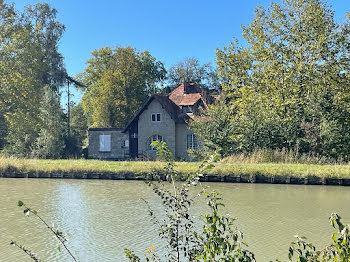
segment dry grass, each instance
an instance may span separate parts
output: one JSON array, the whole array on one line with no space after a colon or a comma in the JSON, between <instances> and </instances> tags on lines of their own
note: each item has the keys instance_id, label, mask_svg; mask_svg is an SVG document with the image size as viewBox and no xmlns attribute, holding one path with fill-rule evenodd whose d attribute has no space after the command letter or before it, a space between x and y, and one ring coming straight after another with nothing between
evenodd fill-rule
<instances>
[{"instance_id":1,"label":"dry grass","mask_svg":"<svg viewBox=\"0 0 350 262\"><path fill-rule=\"evenodd\" d=\"M111 161L89 160L82 159L56 160L30 159L8 158L0 157L0 172L3 172L7 169L12 168L24 172L34 171L49 172L63 171L64 172L132 172L137 174L150 172L153 170L158 170L163 169L164 163L159 161ZM195 170L193 163L185 163L181 163L181 172L194 172Z\"/></svg>"},{"instance_id":2,"label":"dry grass","mask_svg":"<svg viewBox=\"0 0 350 262\"><path fill-rule=\"evenodd\" d=\"M153 161L110 161L88 160L47 160L10 158L0 157L0 173L10 169L14 169L24 173L32 171L49 172L113 172L117 173L128 172L132 172L136 174L147 173L153 170L161 170L165 162ZM350 178L350 165L346 164L342 165L338 164L329 165L309 164L281 163L265 163L257 161L257 158L243 159L236 156L227 158L216 164L214 168L208 174L225 175L250 175L261 174L269 176L279 175L294 176L306 176L329 177ZM194 172L198 169L199 163L193 162L176 162L176 169L183 174Z\"/></svg>"},{"instance_id":3,"label":"dry grass","mask_svg":"<svg viewBox=\"0 0 350 262\"><path fill-rule=\"evenodd\" d=\"M301 154L293 151L293 150L282 149L280 150L260 149L250 153L242 153L233 155L228 157L224 159L224 161L234 163L248 163L252 164L265 163L278 163L301 164L316 164L320 165L331 164L348 164L342 159L337 160L323 156L316 155L311 153L305 154Z\"/></svg>"}]
</instances>

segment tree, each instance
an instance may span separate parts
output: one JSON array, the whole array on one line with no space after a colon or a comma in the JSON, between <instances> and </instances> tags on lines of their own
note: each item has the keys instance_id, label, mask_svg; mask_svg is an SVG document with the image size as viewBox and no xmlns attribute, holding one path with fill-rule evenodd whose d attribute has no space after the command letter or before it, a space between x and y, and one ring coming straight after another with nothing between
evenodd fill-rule
<instances>
[{"instance_id":1,"label":"tree","mask_svg":"<svg viewBox=\"0 0 350 262\"><path fill-rule=\"evenodd\" d=\"M37 158L59 158L63 156L64 149L65 145L64 143L65 129L63 118L63 111L61 107L60 108L59 96L49 88L47 87L44 92L44 97L41 103L40 110L40 119L46 119L43 123L37 138L33 146L32 155Z\"/></svg>"},{"instance_id":2,"label":"tree","mask_svg":"<svg viewBox=\"0 0 350 262\"><path fill-rule=\"evenodd\" d=\"M47 4L37 4L34 6L27 6L22 13L17 12L12 4L11 6L1 1L0 17L0 111L5 119L8 129L7 134L7 143L6 148L9 153L21 156L30 156L36 140L46 119L40 119L40 110L38 106L41 102L44 94L45 87L49 87L52 91L58 93L60 86L63 84L66 73L63 62L63 57L58 51L58 42L64 31L64 26L56 20L57 11L53 9Z\"/></svg>"},{"instance_id":3,"label":"tree","mask_svg":"<svg viewBox=\"0 0 350 262\"><path fill-rule=\"evenodd\" d=\"M241 48L235 40L230 46L217 51L217 62L220 76L223 80L223 92L228 98L228 105L236 111L243 136L242 147L249 151L259 148L282 148L295 149L302 153L311 152L328 156L348 158L350 154L350 141L346 131L349 127L350 113L349 108L345 106L349 98L350 85L349 70L350 61L349 56L349 45L350 39L349 20L342 25L334 22L334 13L323 0L285 0L281 4L273 3L267 10L259 6L255 11L255 18L249 26L243 28L243 35L249 45Z\"/></svg>"},{"instance_id":4,"label":"tree","mask_svg":"<svg viewBox=\"0 0 350 262\"><path fill-rule=\"evenodd\" d=\"M67 138L66 145L66 151L69 156L73 156L80 157L82 154L84 146L85 145L87 144L87 132L88 134L87 118L85 115L82 107L81 104L79 104L72 107L71 112L71 137Z\"/></svg>"},{"instance_id":5,"label":"tree","mask_svg":"<svg viewBox=\"0 0 350 262\"><path fill-rule=\"evenodd\" d=\"M149 51L139 52L131 47L118 47L114 49L106 47L92 52L92 57L87 61L88 65L84 72L80 77L86 88L84 88L85 93L82 99L82 106L86 115L90 117L92 122L91 126L108 127L124 127L150 95L157 91L157 86L164 78L166 73L163 64L150 55Z\"/></svg>"},{"instance_id":6,"label":"tree","mask_svg":"<svg viewBox=\"0 0 350 262\"><path fill-rule=\"evenodd\" d=\"M209 106L207 110L203 111L201 115L189 123L190 127L194 132L200 141L200 148L194 155L213 152L218 149L221 157L224 157L231 154L239 149L241 135L239 126L237 126L237 121L234 119L236 116L230 107L226 105L222 97L220 102ZM204 158L204 155L198 155L199 158Z\"/></svg>"},{"instance_id":7,"label":"tree","mask_svg":"<svg viewBox=\"0 0 350 262\"><path fill-rule=\"evenodd\" d=\"M194 58L187 58L170 67L168 74L169 84L170 84L168 92L172 90L172 89L185 82L192 82L200 86L205 89L214 89L219 90L220 88L219 81L217 75L216 69L212 67L211 63L208 63L201 65L198 59Z\"/></svg>"},{"instance_id":8,"label":"tree","mask_svg":"<svg viewBox=\"0 0 350 262\"><path fill-rule=\"evenodd\" d=\"M0 151L2 150L6 143L7 129L6 121L3 115L3 114L0 113Z\"/></svg>"}]
</instances>

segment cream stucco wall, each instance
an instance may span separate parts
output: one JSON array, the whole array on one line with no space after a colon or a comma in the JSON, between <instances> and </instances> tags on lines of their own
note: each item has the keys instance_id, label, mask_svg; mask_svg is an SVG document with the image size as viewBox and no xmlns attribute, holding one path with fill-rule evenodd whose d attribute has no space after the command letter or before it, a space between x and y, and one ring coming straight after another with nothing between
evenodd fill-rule
<instances>
[{"instance_id":1,"label":"cream stucco wall","mask_svg":"<svg viewBox=\"0 0 350 262\"><path fill-rule=\"evenodd\" d=\"M175 122L168 113L156 99L154 99L143 112L139 117L138 124L138 148L139 154L143 154L153 159L156 155L156 151L148 149L148 141L151 136L156 135L160 135L167 144L171 152L175 155ZM151 122L151 114L161 113L161 122Z\"/></svg>"},{"instance_id":2,"label":"cream stucco wall","mask_svg":"<svg viewBox=\"0 0 350 262\"><path fill-rule=\"evenodd\" d=\"M189 160L189 157L187 151L187 135L192 133L189 129L187 124L183 123L179 124L176 124L176 157L180 159Z\"/></svg>"}]
</instances>

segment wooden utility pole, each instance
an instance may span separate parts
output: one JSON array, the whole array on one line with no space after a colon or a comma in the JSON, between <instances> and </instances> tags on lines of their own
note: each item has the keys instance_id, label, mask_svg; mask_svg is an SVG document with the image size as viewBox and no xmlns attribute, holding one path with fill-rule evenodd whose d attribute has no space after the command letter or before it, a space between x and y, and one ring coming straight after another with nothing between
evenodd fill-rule
<instances>
[{"instance_id":1,"label":"wooden utility pole","mask_svg":"<svg viewBox=\"0 0 350 262\"><path fill-rule=\"evenodd\" d=\"M70 137L70 85L71 81L67 78L67 135L69 139Z\"/></svg>"},{"instance_id":2,"label":"wooden utility pole","mask_svg":"<svg viewBox=\"0 0 350 262\"><path fill-rule=\"evenodd\" d=\"M71 95L70 90L70 84L72 84L72 83L76 86L81 87L85 87L83 84L75 80L71 77L67 75L66 77L67 83L67 134L68 138L70 137L71 133L71 127L70 123L71 119L70 112L71 105L70 96Z\"/></svg>"}]
</instances>

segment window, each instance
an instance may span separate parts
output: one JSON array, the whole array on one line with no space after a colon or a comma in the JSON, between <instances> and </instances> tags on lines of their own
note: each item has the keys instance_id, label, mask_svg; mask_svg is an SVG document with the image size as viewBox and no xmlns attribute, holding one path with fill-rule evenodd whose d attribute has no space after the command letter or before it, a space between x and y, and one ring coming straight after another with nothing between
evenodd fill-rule
<instances>
[{"instance_id":1,"label":"window","mask_svg":"<svg viewBox=\"0 0 350 262\"><path fill-rule=\"evenodd\" d=\"M111 135L99 135L99 151L102 152L110 152L111 150Z\"/></svg>"},{"instance_id":2,"label":"window","mask_svg":"<svg viewBox=\"0 0 350 262\"><path fill-rule=\"evenodd\" d=\"M152 113L151 116L151 121L154 122L160 122L161 120L161 114L159 113Z\"/></svg>"},{"instance_id":3,"label":"window","mask_svg":"<svg viewBox=\"0 0 350 262\"><path fill-rule=\"evenodd\" d=\"M131 136L131 138L135 138L134 139L138 138L138 134L136 133L132 133Z\"/></svg>"},{"instance_id":4,"label":"window","mask_svg":"<svg viewBox=\"0 0 350 262\"><path fill-rule=\"evenodd\" d=\"M128 140L124 140L124 145L122 146L126 147L129 147L129 140L127 139Z\"/></svg>"},{"instance_id":5,"label":"window","mask_svg":"<svg viewBox=\"0 0 350 262\"><path fill-rule=\"evenodd\" d=\"M198 144L196 136L193 134L188 134L187 137L187 149L198 149Z\"/></svg>"},{"instance_id":6,"label":"window","mask_svg":"<svg viewBox=\"0 0 350 262\"><path fill-rule=\"evenodd\" d=\"M192 106L183 106L182 108L182 112L185 113L193 113Z\"/></svg>"},{"instance_id":7,"label":"window","mask_svg":"<svg viewBox=\"0 0 350 262\"><path fill-rule=\"evenodd\" d=\"M154 135L149 138L147 144L148 142L148 149L151 150L156 150L156 148L152 146L152 142L156 141L161 142L163 141L163 137L159 135Z\"/></svg>"}]
</instances>

